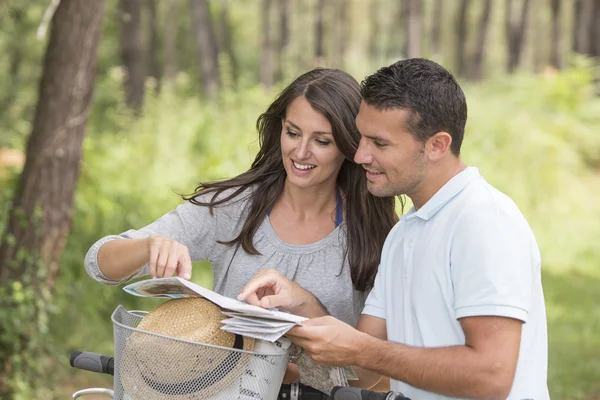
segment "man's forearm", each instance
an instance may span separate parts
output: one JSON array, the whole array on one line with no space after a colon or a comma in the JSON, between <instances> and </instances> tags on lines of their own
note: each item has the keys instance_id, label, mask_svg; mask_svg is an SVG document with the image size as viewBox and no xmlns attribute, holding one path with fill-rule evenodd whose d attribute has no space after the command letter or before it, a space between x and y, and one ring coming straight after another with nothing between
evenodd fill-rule
<instances>
[{"instance_id":1,"label":"man's forearm","mask_svg":"<svg viewBox=\"0 0 600 400\"><path fill-rule=\"evenodd\" d=\"M376 391L381 391L379 387L381 382L384 377L381 373L372 371L367 369L356 366L352 366L353 369L359 379L357 380L349 380L348 382L350 386L368 389ZM389 387L389 379L386 380ZM386 386L385 391L389 390Z\"/></svg>"},{"instance_id":2,"label":"man's forearm","mask_svg":"<svg viewBox=\"0 0 600 400\"><path fill-rule=\"evenodd\" d=\"M508 395L506 382L512 382L513 377L502 376L502 368L492 365L473 349L466 346L455 346L435 348L423 348L411 347L378 339L371 336L365 335L362 341L362 349L357 356L357 365L411 385L424 390L449 396L491 400L500 399L504 400Z\"/></svg>"}]
</instances>

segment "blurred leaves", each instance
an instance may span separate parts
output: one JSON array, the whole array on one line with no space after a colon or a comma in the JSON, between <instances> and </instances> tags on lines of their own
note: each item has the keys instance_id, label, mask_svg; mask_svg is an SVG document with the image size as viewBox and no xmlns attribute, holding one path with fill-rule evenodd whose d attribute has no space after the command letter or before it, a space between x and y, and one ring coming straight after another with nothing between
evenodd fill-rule
<instances>
[{"instance_id":1,"label":"blurred leaves","mask_svg":"<svg viewBox=\"0 0 600 400\"><path fill-rule=\"evenodd\" d=\"M255 122L277 94L255 86L239 90L225 89L215 101L208 103L186 90L190 78L182 73L171 83L163 85L159 94L149 90L141 117L137 120L123 104L121 90L122 72L115 68L97 81L94 108L88 125L74 211L73 228L61 260L61 271L53 298L54 307L40 323L50 333L47 337L64 367L57 370L63 374L70 373L65 358L74 349L112 353L111 314L118 304L137 309L152 309L159 301L129 297L122 290L97 284L84 273L83 259L90 246L102 236L144 226L172 209L182 201L179 194L192 192L198 182L229 177L248 169L258 147ZM598 389L597 342L592 333L593 324L585 316L592 312L599 274L600 250L596 244L600 229L596 216L600 213L600 174L597 157L600 152L600 99L594 95L590 69L584 64L578 68L536 76L521 74L465 87L469 106L469 118L462 156L468 164L477 166L488 181L510 196L525 214L535 233L542 252L550 331L550 392L558 398L585 399L586 394ZM210 286L211 272L207 263L196 263L193 280ZM8 204L13 184L0 183L2 205ZM39 386L42 391L54 386L50 378ZM580 381L573 375L582 371L586 373ZM570 368L573 362L578 362L578 368ZM13 298L20 299L16 289Z\"/></svg>"}]
</instances>

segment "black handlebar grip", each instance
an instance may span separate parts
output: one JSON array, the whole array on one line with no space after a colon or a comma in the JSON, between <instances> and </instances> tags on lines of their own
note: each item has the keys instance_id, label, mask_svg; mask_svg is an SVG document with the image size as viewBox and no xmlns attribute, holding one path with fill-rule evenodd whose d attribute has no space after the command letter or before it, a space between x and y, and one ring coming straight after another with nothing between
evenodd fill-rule
<instances>
[{"instance_id":1,"label":"black handlebar grip","mask_svg":"<svg viewBox=\"0 0 600 400\"><path fill-rule=\"evenodd\" d=\"M330 399L335 400L384 400L388 397L388 393L377 392L373 392L368 390L357 388L347 387L343 387L336 386L331 392Z\"/></svg>"},{"instance_id":2,"label":"black handlebar grip","mask_svg":"<svg viewBox=\"0 0 600 400\"><path fill-rule=\"evenodd\" d=\"M70 364L72 367L93 372L109 374L110 375L114 375L114 358L99 354L90 352L83 352L75 351L71 353L70 360Z\"/></svg>"},{"instance_id":3,"label":"black handlebar grip","mask_svg":"<svg viewBox=\"0 0 600 400\"><path fill-rule=\"evenodd\" d=\"M400 393L388 392L374 392L369 390L357 388L336 386L333 389L329 398L331 400L411 400Z\"/></svg>"}]
</instances>

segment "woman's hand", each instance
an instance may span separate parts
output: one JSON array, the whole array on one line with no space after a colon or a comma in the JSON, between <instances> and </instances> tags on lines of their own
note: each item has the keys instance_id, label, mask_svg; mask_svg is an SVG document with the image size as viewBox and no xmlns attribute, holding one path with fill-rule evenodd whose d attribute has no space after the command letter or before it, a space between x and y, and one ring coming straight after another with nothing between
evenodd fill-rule
<instances>
[{"instance_id":1,"label":"woman's hand","mask_svg":"<svg viewBox=\"0 0 600 400\"><path fill-rule=\"evenodd\" d=\"M176 241L159 235L151 235L147 240L149 258L150 274L153 278L171 277L175 274L181 278L186 279L191 279L192 263L188 248Z\"/></svg>"},{"instance_id":2,"label":"woman's hand","mask_svg":"<svg viewBox=\"0 0 600 400\"><path fill-rule=\"evenodd\" d=\"M266 308L276 308L296 314L309 317L323 316L328 314L326 309L314 295L303 288L295 282L284 276L276 270L263 270L253 277L242 290L237 300L245 301L250 304Z\"/></svg>"}]
</instances>

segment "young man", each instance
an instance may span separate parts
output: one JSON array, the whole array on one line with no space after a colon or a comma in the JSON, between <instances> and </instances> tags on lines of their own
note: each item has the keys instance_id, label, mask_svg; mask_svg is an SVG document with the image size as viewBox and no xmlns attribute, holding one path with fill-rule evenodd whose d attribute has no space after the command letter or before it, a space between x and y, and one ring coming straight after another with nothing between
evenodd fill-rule
<instances>
[{"instance_id":1,"label":"young man","mask_svg":"<svg viewBox=\"0 0 600 400\"><path fill-rule=\"evenodd\" d=\"M549 400L547 385L547 327L540 269L540 255L532 230L513 201L487 183L475 167L466 167L459 157L467 115L466 101L461 88L449 72L434 62L422 59L408 59L381 69L362 83L363 101L355 123L363 136L354 159L365 167L370 192L378 196L407 195L414 205L388 235L383 250L379 271L356 330L328 315L316 298L297 285L272 271L263 272L250 281L239 296L252 304L283 309L315 318L289 332L289 336L312 355L317 363L357 366L364 386L372 385L374 373L391 377L391 388L415 400L468 398L473 399Z\"/></svg>"}]
</instances>

